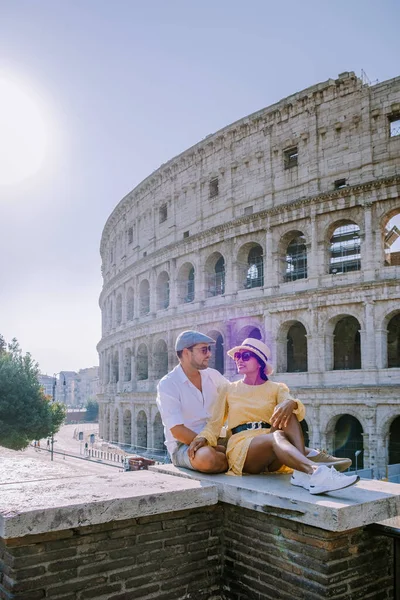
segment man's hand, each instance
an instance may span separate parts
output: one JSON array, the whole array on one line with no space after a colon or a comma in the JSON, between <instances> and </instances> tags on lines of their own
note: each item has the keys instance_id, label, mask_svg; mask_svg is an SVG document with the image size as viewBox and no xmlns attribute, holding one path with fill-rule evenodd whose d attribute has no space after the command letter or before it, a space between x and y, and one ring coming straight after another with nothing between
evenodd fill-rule
<instances>
[{"instance_id":1,"label":"man's hand","mask_svg":"<svg viewBox=\"0 0 400 600\"><path fill-rule=\"evenodd\" d=\"M271 425L276 429L281 429L287 426L290 418L297 406L297 402L291 399L287 399L276 406L271 419Z\"/></svg>"},{"instance_id":2,"label":"man's hand","mask_svg":"<svg viewBox=\"0 0 400 600\"><path fill-rule=\"evenodd\" d=\"M189 447L188 450L188 455L190 459L194 459L196 453L198 449L202 447L207 445L207 441L206 438L200 437L201 438L196 438L191 442Z\"/></svg>"}]
</instances>

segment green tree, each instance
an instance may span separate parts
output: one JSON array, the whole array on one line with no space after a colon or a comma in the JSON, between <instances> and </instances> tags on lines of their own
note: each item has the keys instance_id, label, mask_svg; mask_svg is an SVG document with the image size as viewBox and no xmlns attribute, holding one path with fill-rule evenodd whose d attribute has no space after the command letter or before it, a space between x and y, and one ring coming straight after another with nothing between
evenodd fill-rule
<instances>
[{"instance_id":1,"label":"green tree","mask_svg":"<svg viewBox=\"0 0 400 600\"><path fill-rule=\"evenodd\" d=\"M29 353L23 354L16 339L7 346L0 335L0 445L11 449L18 450L25 448L32 440L45 438L57 432L65 418L65 409L63 405L51 401L51 398L45 396L38 380L39 370L38 364L34 361Z\"/></svg>"},{"instance_id":2,"label":"green tree","mask_svg":"<svg viewBox=\"0 0 400 600\"><path fill-rule=\"evenodd\" d=\"M86 410L85 421L97 421L98 419L99 406L97 401L91 399L87 402L86 406Z\"/></svg>"}]
</instances>

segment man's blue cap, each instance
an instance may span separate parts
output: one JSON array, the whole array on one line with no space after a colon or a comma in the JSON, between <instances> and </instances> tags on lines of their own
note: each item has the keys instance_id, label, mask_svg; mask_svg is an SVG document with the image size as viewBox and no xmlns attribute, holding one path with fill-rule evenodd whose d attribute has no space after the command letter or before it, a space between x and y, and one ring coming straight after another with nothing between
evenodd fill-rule
<instances>
[{"instance_id":1,"label":"man's blue cap","mask_svg":"<svg viewBox=\"0 0 400 600\"><path fill-rule=\"evenodd\" d=\"M197 331L191 330L181 332L176 340L175 347L175 351L181 351L186 348L188 348L200 343L215 344L215 340L204 334Z\"/></svg>"}]
</instances>

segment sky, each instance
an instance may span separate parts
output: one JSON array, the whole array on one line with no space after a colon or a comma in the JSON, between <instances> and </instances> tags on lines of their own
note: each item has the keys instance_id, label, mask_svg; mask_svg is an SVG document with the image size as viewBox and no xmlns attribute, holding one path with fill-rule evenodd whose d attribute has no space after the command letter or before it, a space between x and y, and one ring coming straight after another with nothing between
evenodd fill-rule
<instances>
[{"instance_id":1,"label":"sky","mask_svg":"<svg viewBox=\"0 0 400 600\"><path fill-rule=\"evenodd\" d=\"M98 301L102 286L99 245L104 223L121 198L164 162L212 133L234 121L305 88L353 69L360 76L362 68L373 83L399 76L400 37L398 31L400 4L395 0L302 0L123 0L0 0L0 333L9 341L16 336L23 350L31 353L44 373L52 374L64 370L76 370L98 364L96 345L101 337L101 318Z\"/></svg>"}]
</instances>

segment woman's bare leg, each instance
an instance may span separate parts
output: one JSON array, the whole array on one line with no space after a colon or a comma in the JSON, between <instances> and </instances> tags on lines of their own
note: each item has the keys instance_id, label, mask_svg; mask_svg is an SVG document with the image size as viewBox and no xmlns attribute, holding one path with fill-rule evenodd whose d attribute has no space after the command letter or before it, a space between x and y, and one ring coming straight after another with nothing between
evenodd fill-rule
<instances>
[{"instance_id":1,"label":"woman's bare leg","mask_svg":"<svg viewBox=\"0 0 400 600\"><path fill-rule=\"evenodd\" d=\"M303 435L301 427L299 422L296 416L292 414L287 425L280 430L284 432L291 443L293 445L305 456L307 455L305 448ZM271 432L276 431L274 428Z\"/></svg>"},{"instance_id":2,"label":"woman's bare leg","mask_svg":"<svg viewBox=\"0 0 400 600\"><path fill-rule=\"evenodd\" d=\"M262 434L254 438L249 447L245 463L244 462L243 472L255 474L264 471L267 467L272 471L277 470L280 466L285 465L292 468L309 474L313 474L313 463L299 450L290 442L285 432L280 430L267 434Z\"/></svg>"}]
</instances>

